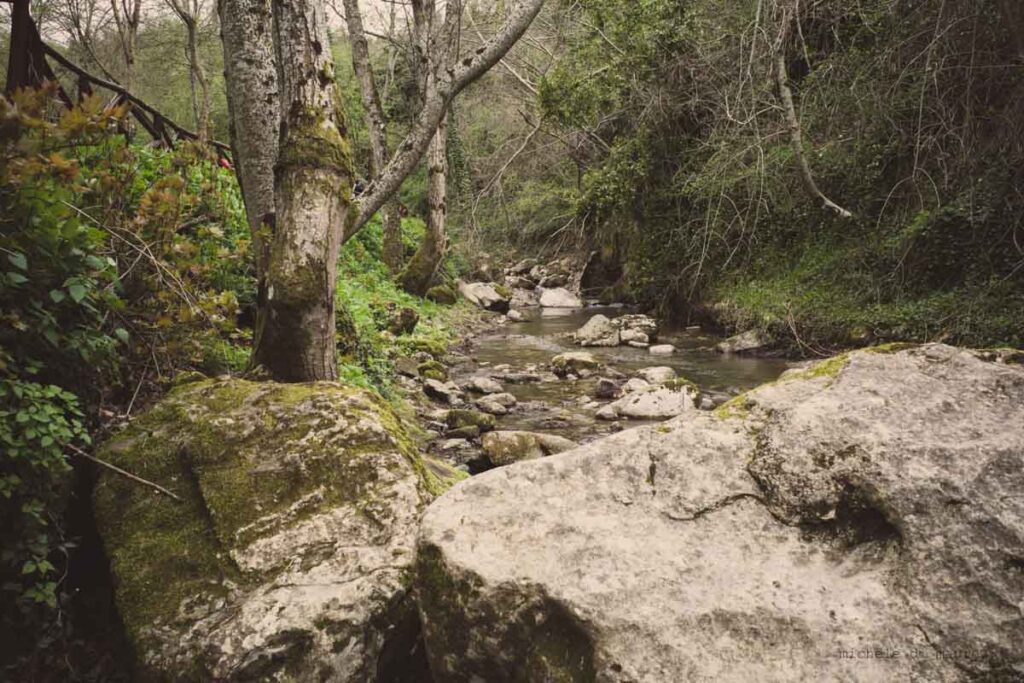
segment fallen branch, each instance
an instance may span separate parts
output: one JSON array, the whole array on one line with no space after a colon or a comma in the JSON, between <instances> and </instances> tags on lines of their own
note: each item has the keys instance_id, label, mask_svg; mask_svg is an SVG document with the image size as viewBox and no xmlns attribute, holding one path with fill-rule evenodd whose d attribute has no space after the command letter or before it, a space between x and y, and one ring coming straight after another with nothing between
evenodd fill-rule
<instances>
[{"instance_id":1,"label":"fallen branch","mask_svg":"<svg viewBox=\"0 0 1024 683\"><path fill-rule=\"evenodd\" d=\"M779 47L775 56L775 68L777 84L790 136L791 145L799 167L803 183L808 193L822 202L825 207L833 211L843 218L852 218L852 213L831 200L820 190L814 179L808 162L803 151L802 133L795 107L792 92L788 83L788 76L784 55Z\"/></svg>"},{"instance_id":2,"label":"fallen branch","mask_svg":"<svg viewBox=\"0 0 1024 683\"><path fill-rule=\"evenodd\" d=\"M84 458L100 466L110 470L126 478L149 487L171 498L180 503L185 502L182 498L165 488L155 483L132 474L114 465L104 461L94 456L71 444L66 445L74 454Z\"/></svg>"},{"instance_id":3,"label":"fallen branch","mask_svg":"<svg viewBox=\"0 0 1024 683\"><path fill-rule=\"evenodd\" d=\"M45 54L58 62L61 66L96 85L116 93L136 107L150 114L153 118L153 125L158 126L162 124L170 128L181 138L193 140L199 140L198 134L188 130L175 123L168 117L147 103L135 96L119 85L89 73L69 60L56 50L43 42L42 47ZM214 140L209 143L224 154L230 154L231 150L230 146L225 143Z\"/></svg>"}]
</instances>

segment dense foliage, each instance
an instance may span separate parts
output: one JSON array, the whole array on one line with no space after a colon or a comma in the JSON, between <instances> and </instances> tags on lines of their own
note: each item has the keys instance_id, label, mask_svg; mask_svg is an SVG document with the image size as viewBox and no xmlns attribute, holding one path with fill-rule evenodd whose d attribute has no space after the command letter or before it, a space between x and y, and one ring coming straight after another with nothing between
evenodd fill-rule
<instances>
[{"instance_id":1,"label":"dense foliage","mask_svg":"<svg viewBox=\"0 0 1024 683\"><path fill-rule=\"evenodd\" d=\"M45 618L62 600L60 577L66 574L69 543L61 519L68 497L73 457L90 451L90 433L104 422L129 414L165 385L176 371L193 368L213 372L242 367L246 357L244 334L234 328L239 299L251 301L247 229L234 177L194 150L165 151L127 146L116 132L124 110L107 108L99 98L90 98L72 110L51 110L52 89L18 93L10 100L0 98L0 421L0 597L4 632L26 619Z\"/></svg>"},{"instance_id":2,"label":"dense foliage","mask_svg":"<svg viewBox=\"0 0 1024 683\"><path fill-rule=\"evenodd\" d=\"M594 160L586 172L576 212L592 245L626 266L627 286L644 301L669 309L710 301L726 302L717 312L727 323L765 325L785 334L839 343L893 338L942 339L974 344L1021 343L1024 324L1024 245L1022 228L1024 65L1011 2L896 3L834 0L796 5L782 0L739 3L589 0L578 4L583 28L569 52L542 84L541 98L546 114L567 130L585 130L595 142ZM809 165L824 193L854 212L850 221L824 209L802 186L772 69L780 51L796 99Z\"/></svg>"}]
</instances>

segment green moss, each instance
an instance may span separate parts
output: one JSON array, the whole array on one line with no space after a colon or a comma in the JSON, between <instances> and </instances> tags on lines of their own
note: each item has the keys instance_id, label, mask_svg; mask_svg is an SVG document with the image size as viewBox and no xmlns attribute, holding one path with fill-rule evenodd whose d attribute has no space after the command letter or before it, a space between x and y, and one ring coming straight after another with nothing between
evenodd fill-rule
<instances>
[{"instance_id":1,"label":"green moss","mask_svg":"<svg viewBox=\"0 0 1024 683\"><path fill-rule=\"evenodd\" d=\"M417 368L417 373L422 377L429 379L434 379L440 381L446 381L448 378L447 370L443 364L436 360L432 359L420 364Z\"/></svg>"},{"instance_id":2,"label":"green moss","mask_svg":"<svg viewBox=\"0 0 1024 683\"><path fill-rule=\"evenodd\" d=\"M478 411L462 409L453 409L448 412L447 420L447 424L450 429L454 430L466 427L476 427L483 431L493 430L496 425L496 421L495 416Z\"/></svg>"},{"instance_id":3,"label":"green moss","mask_svg":"<svg viewBox=\"0 0 1024 683\"><path fill-rule=\"evenodd\" d=\"M494 284L494 290L502 297L510 300L512 297L512 292L507 286L500 284Z\"/></svg>"},{"instance_id":4,"label":"green moss","mask_svg":"<svg viewBox=\"0 0 1024 683\"><path fill-rule=\"evenodd\" d=\"M231 552L279 529L265 525L292 524L320 511L337 505L372 506L381 470L411 466L425 500L433 498L461 477L439 463L425 464L391 407L375 393L333 384L283 384L230 380L207 380L181 386L102 448L100 457L172 490L184 500L181 504L121 477L102 476L95 493L98 523L118 585L116 598L122 618L134 638L143 638L146 627L168 623L187 597L226 595L228 582L242 588L264 578L240 572L231 559Z\"/></svg>"},{"instance_id":5,"label":"green moss","mask_svg":"<svg viewBox=\"0 0 1024 683\"><path fill-rule=\"evenodd\" d=\"M721 419L745 419L749 416L751 404L746 394L741 394L717 407L713 412L715 416Z\"/></svg>"},{"instance_id":6,"label":"green moss","mask_svg":"<svg viewBox=\"0 0 1024 683\"><path fill-rule=\"evenodd\" d=\"M425 298L434 302L446 305L450 305L455 303L457 299L454 291L446 285L436 285L427 290Z\"/></svg>"}]
</instances>

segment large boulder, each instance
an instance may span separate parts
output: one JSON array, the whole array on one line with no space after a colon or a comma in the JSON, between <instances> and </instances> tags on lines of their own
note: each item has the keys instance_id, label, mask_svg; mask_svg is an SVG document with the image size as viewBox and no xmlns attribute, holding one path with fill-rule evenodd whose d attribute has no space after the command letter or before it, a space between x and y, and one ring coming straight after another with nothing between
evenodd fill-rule
<instances>
[{"instance_id":1,"label":"large boulder","mask_svg":"<svg viewBox=\"0 0 1024 683\"><path fill-rule=\"evenodd\" d=\"M481 308L486 310L504 313L508 311L510 306L509 299L497 290L494 284L479 282L467 283L460 280L457 284L459 293L468 301Z\"/></svg>"},{"instance_id":2,"label":"large boulder","mask_svg":"<svg viewBox=\"0 0 1024 683\"><path fill-rule=\"evenodd\" d=\"M578 345L586 347L611 347L618 346L621 341L619 328L613 324L612 320L603 315L599 314L591 317L574 335L574 340Z\"/></svg>"},{"instance_id":3,"label":"large boulder","mask_svg":"<svg viewBox=\"0 0 1024 683\"><path fill-rule=\"evenodd\" d=\"M762 681L1020 681L1024 670L1024 368L980 359L970 352L939 344L912 349L853 352L755 390L714 410L612 436L561 455L494 470L457 486L430 507L421 526L417 588L429 659L437 680Z\"/></svg>"},{"instance_id":4,"label":"large boulder","mask_svg":"<svg viewBox=\"0 0 1024 683\"><path fill-rule=\"evenodd\" d=\"M507 465L516 462L539 458L573 449L578 444L568 439L555 435L522 431L494 431L484 435L482 441L483 450L490 463L496 467Z\"/></svg>"},{"instance_id":5,"label":"large boulder","mask_svg":"<svg viewBox=\"0 0 1024 683\"><path fill-rule=\"evenodd\" d=\"M363 681L372 678L386 654L402 646L416 620L405 576L413 566L415 528L423 507L445 486L435 473L449 471L420 457L387 403L369 392L332 383L296 385L222 380L193 383L179 388L111 440L99 451L102 459L171 490L182 499L180 503L116 474L102 472L95 491L95 517L114 579L116 604L136 656L139 680L314 680Z\"/></svg>"},{"instance_id":6,"label":"large boulder","mask_svg":"<svg viewBox=\"0 0 1024 683\"><path fill-rule=\"evenodd\" d=\"M539 300L539 306L546 308L581 308L584 304L577 296L568 290L562 287L545 289L541 292Z\"/></svg>"}]
</instances>

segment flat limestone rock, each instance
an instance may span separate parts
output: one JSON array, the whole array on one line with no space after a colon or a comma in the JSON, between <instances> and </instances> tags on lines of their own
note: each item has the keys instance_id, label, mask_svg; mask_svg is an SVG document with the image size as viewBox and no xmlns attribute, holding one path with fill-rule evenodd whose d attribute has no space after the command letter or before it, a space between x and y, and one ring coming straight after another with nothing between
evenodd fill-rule
<instances>
[{"instance_id":1,"label":"flat limestone rock","mask_svg":"<svg viewBox=\"0 0 1024 683\"><path fill-rule=\"evenodd\" d=\"M368 392L334 383L282 384L216 379L180 387L106 444L101 451L102 458L166 487L184 499L181 504L121 477L102 472L95 493L96 519L115 581L115 601L137 658L139 680L184 681L213 680L370 680L416 619L405 577L413 565L415 528L423 507L446 486L438 477L451 469L419 456L386 403Z\"/></svg>"},{"instance_id":2,"label":"flat limestone rock","mask_svg":"<svg viewBox=\"0 0 1024 683\"><path fill-rule=\"evenodd\" d=\"M490 471L455 487L429 508L422 523L418 554L417 593L431 667L437 680L536 681L919 681L1020 680L1024 667L1024 389L1024 368L980 359L969 351L929 344L918 348L865 350L834 358L741 396L711 412L699 412L651 427L628 430L559 455Z\"/></svg>"}]
</instances>

